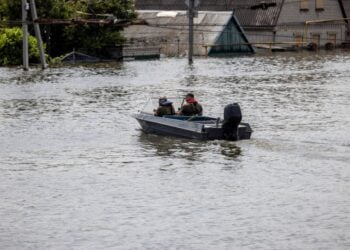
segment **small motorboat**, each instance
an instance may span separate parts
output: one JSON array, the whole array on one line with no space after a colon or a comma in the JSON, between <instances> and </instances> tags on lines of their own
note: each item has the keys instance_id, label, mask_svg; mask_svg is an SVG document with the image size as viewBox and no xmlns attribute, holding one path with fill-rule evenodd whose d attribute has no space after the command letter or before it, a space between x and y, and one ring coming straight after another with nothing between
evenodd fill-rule
<instances>
[{"instance_id":1,"label":"small motorboat","mask_svg":"<svg viewBox=\"0 0 350 250\"><path fill-rule=\"evenodd\" d=\"M225 106L224 111L224 119L205 116L192 116L172 115L156 116L151 112L141 111L134 115L134 117L139 123L145 133L148 133L186 138L204 140L234 140L250 139L252 132L253 132L249 124L241 122L242 116L239 104L233 103Z\"/></svg>"}]
</instances>

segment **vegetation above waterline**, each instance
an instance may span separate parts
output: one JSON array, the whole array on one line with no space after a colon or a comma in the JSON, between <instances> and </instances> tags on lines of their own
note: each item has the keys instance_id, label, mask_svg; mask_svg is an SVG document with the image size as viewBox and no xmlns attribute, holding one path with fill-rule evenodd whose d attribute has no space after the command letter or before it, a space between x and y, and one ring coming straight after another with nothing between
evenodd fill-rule
<instances>
[{"instance_id":1,"label":"vegetation above waterline","mask_svg":"<svg viewBox=\"0 0 350 250\"><path fill-rule=\"evenodd\" d=\"M55 25L43 24L40 25L43 40L45 44L46 51L50 57L56 57L66 53L70 52L74 49L79 50L88 54L106 58L110 57L110 49L123 43L125 39L120 33L120 28L108 25L90 24ZM36 0L38 16L42 18L70 20L77 18L91 19L106 18L106 14L113 18L124 19L132 19L136 17L132 0L88 0L90 1L80 0L69 1L63 0ZM17 19L21 14L21 1L5 0L0 1L0 24L4 24L11 25L11 27L0 28L0 55L3 60L0 60L0 65L17 65L21 63L22 56L17 54L22 52L22 45L21 41L22 35L21 30L14 26L20 26L21 22ZM35 62L39 59L38 54L33 53L29 58ZM30 49L37 44L30 38ZM9 51L16 51L13 55L8 55ZM30 34L34 33L30 26ZM7 55L5 60L1 55Z\"/></svg>"}]
</instances>

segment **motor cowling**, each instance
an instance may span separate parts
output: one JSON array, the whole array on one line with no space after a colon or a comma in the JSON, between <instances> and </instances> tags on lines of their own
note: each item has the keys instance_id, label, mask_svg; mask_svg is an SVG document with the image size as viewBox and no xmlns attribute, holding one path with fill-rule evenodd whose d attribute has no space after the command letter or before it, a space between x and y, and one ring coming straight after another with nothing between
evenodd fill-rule
<instances>
[{"instance_id":1,"label":"motor cowling","mask_svg":"<svg viewBox=\"0 0 350 250\"><path fill-rule=\"evenodd\" d=\"M223 129L223 135L225 139L230 140L234 140L234 141L239 139L238 131L238 127L242 119L242 115L240 107L238 103L233 103L225 106L224 111L224 119L222 127Z\"/></svg>"}]
</instances>

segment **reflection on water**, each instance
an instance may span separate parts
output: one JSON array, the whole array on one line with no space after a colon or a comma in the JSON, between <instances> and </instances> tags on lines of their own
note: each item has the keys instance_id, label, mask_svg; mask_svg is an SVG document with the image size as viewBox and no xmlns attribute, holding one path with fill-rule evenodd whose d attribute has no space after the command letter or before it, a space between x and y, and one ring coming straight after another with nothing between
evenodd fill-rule
<instances>
[{"instance_id":1,"label":"reflection on water","mask_svg":"<svg viewBox=\"0 0 350 250\"><path fill-rule=\"evenodd\" d=\"M285 53L227 58L196 59L190 68L185 59L164 59L157 61L137 61L111 65L79 66L24 72L18 68L0 68L0 249L50 248L55 249L170 249L174 248L197 249L348 249L350 245L350 187L350 114L350 57L346 54ZM149 97L181 97L188 92L193 92L204 107L204 115L222 118L224 105L238 101L243 111L243 121L250 123L254 132L251 140L234 142L222 141L200 141L145 134L131 115L142 108ZM150 104L149 111L158 103Z\"/></svg>"},{"instance_id":2,"label":"reflection on water","mask_svg":"<svg viewBox=\"0 0 350 250\"><path fill-rule=\"evenodd\" d=\"M221 154L223 155L230 159L234 159L241 155L241 148L239 147L235 144L231 142L228 142L224 141L220 143L221 149L222 147Z\"/></svg>"},{"instance_id":3,"label":"reflection on water","mask_svg":"<svg viewBox=\"0 0 350 250\"><path fill-rule=\"evenodd\" d=\"M141 146L145 147L146 150L151 150L156 149L156 155L167 158L170 157L177 158L183 158L189 161L199 161L201 157L201 153L205 152L205 147L207 142L197 141L186 139L164 136L155 135L151 134L147 134L141 131L140 132L139 141Z\"/></svg>"},{"instance_id":4,"label":"reflection on water","mask_svg":"<svg viewBox=\"0 0 350 250\"><path fill-rule=\"evenodd\" d=\"M173 137L150 134L147 134L141 131L140 132L139 141L141 146L143 146L145 150L149 151L156 150L156 155L167 158L180 158L185 159L189 161L195 161L199 162L205 157L211 156L213 152L222 154L226 160L231 160L237 158L241 153L241 148L233 142L225 141L207 141L193 140Z\"/></svg>"}]
</instances>

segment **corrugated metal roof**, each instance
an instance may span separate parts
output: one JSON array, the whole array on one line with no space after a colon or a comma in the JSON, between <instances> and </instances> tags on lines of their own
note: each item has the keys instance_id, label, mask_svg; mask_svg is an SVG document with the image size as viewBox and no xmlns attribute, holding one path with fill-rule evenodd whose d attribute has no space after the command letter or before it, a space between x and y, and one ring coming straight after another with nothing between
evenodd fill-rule
<instances>
[{"instance_id":1,"label":"corrugated metal roof","mask_svg":"<svg viewBox=\"0 0 350 250\"><path fill-rule=\"evenodd\" d=\"M206 11L234 11L235 15L243 27L250 26L260 26L258 27L267 26L275 26L278 20L279 14L283 5L284 0L264 0L266 1L258 0L215 0L207 1L201 0L197 10ZM136 8L143 10L185 10L188 8L184 1L178 0L136 0ZM275 2L276 6L271 6L266 9L251 9L251 7L263 3L263 2L267 4Z\"/></svg>"},{"instance_id":2,"label":"corrugated metal roof","mask_svg":"<svg viewBox=\"0 0 350 250\"><path fill-rule=\"evenodd\" d=\"M188 19L186 11L176 11L176 15L174 15L174 11L169 12L161 11L150 11L144 10L142 11L138 11L138 18L146 20L149 25L135 25L125 28L123 32L129 41L142 42L141 46L149 45L152 46L162 44L168 44L167 48L178 47L181 53L187 50L188 34ZM232 19L232 12L210 12L200 11L194 21L194 53L198 55L204 55L204 45L213 45L221 34L227 25ZM240 36L244 36L241 30ZM255 51L251 47L251 52Z\"/></svg>"},{"instance_id":3,"label":"corrugated metal roof","mask_svg":"<svg viewBox=\"0 0 350 250\"><path fill-rule=\"evenodd\" d=\"M188 36L188 18L185 11L177 11L176 16L167 16L164 11L138 11L138 18L146 20L149 25L145 26L130 26L124 30L124 33L128 34L128 36L132 35L132 37L145 37L149 36L151 37L156 35L160 37L171 37ZM200 12L194 20L195 28L195 37L201 37L201 43L204 39L208 43L214 41L218 32L222 31L224 27L229 21L232 16L232 12L211 12L213 13L205 12ZM205 33L205 37L201 36ZM187 39L181 39L185 41Z\"/></svg>"},{"instance_id":4,"label":"corrugated metal roof","mask_svg":"<svg viewBox=\"0 0 350 250\"><path fill-rule=\"evenodd\" d=\"M245 1L234 1L231 7L233 8L235 15L238 19L243 27L250 26L275 26L277 23L281 9L283 5L284 0L277 0L263 1L267 4L275 2L276 6L271 6L265 9L258 8L254 9L251 9L251 6L255 6L263 2L259 0L247 0Z\"/></svg>"}]
</instances>

